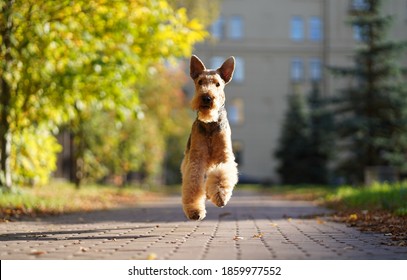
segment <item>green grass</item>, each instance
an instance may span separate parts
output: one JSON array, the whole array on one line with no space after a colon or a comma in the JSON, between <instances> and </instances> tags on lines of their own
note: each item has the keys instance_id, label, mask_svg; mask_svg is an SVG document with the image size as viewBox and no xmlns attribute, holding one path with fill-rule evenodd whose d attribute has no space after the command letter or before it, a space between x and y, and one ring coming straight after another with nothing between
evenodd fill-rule
<instances>
[{"instance_id":1,"label":"green grass","mask_svg":"<svg viewBox=\"0 0 407 280\"><path fill-rule=\"evenodd\" d=\"M0 213L3 217L11 216L15 216L16 212L22 214L29 215L39 213L44 213L48 214L72 212L77 211L87 211L104 209L116 206L135 203L148 194L141 189L126 187L128 188L120 188L112 186L86 185L77 190L72 184L61 182L53 182L47 186L35 187L25 187L19 188L11 192L6 192L0 193Z\"/></svg>"},{"instance_id":2,"label":"green grass","mask_svg":"<svg viewBox=\"0 0 407 280\"><path fill-rule=\"evenodd\" d=\"M307 185L299 186L273 186L262 189L278 198L298 200L312 200L324 205L340 210L382 210L390 212L397 215L407 215L407 182L402 182L393 184L385 183L377 183L367 187L342 186L336 187Z\"/></svg>"},{"instance_id":3,"label":"green grass","mask_svg":"<svg viewBox=\"0 0 407 280\"><path fill-rule=\"evenodd\" d=\"M324 199L328 205L332 204L344 209L355 209L378 210L383 210L391 212L398 215L407 215L407 182L403 182L401 183L396 183L392 184L386 183L377 183L369 187L357 188L349 186L344 186L340 187L332 194L328 194Z\"/></svg>"}]
</instances>

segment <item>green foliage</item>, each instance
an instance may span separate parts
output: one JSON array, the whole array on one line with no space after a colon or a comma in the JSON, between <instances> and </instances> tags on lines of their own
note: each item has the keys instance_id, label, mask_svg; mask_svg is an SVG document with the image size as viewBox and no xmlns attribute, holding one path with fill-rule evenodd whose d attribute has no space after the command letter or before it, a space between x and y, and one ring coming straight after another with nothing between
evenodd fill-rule
<instances>
[{"instance_id":1,"label":"green foliage","mask_svg":"<svg viewBox=\"0 0 407 280\"><path fill-rule=\"evenodd\" d=\"M326 200L331 203L334 202L340 205L344 209L358 209L362 210L366 209L371 210L385 210L393 212L399 215L404 215L404 212L407 207L407 184L405 182L396 184L382 183L376 183L369 187L359 188L348 186L343 186L337 189L335 193L327 196Z\"/></svg>"},{"instance_id":2,"label":"green foliage","mask_svg":"<svg viewBox=\"0 0 407 280\"><path fill-rule=\"evenodd\" d=\"M402 75L402 70L399 64L400 59L406 46L406 42L391 42L386 39L387 31L392 19L391 17L381 15L380 9L382 1L368 0L366 8L353 11L349 23L360 30L362 41L354 56L355 67L331 67L333 73L353 80L349 87L341 90L339 95L333 98L337 123L336 127L343 152L349 156L339 166L341 171L353 182L362 182L365 168L371 166L396 166L402 171L407 171L407 167L405 153L407 149L407 87Z\"/></svg>"},{"instance_id":3,"label":"green foliage","mask_svg":"<svg viewBox=\"0 0 407 280\"><path fill-rule=\"evenodd\" d=\"M314 85L307 102L304 97L298 93L288 96L288 107L282 129L281 137L279 143L278 149L275 154L276 158L281 162L277 170L284 184L327 184L329 177L328 163L332 159L333 153L332 145L333 139L332 116L325 106L324 101L320 96L317 85Z\"/></svg>"},{"instance_id":4,"label":"green foliage","mask_svg":"<svg viewBox=\"0 0 407 280\"><path fill-rule=\"evenodd\" d=\"M306 148L309 140L309 136L308 115L306 109L306 104L303 96L297 93L288 96L288 107L282 127L281 131L282 131L277 151L275 153L276 158L281 162L277 170L284 184L291 184L306 183L308 178L302 177L307 175L308 156L308 152Z\"/></svg>"},{"instance_id":5,"label":"green foliage","mask_svg":"<svg viewBox=\"0 0 407 280\"><path fill-rule=\"evenodd\" d=\"M50 131L56 131L61 124L68 123L76 137L76 142L81 147L79 136L83 131L81 122L86 115L95 110L111 111L118 122L124 122L129 114L137 114L142 106L135 84L139 87L147 82L148 76L159 63L190 55L194 43L203 39L207 34L200 23L194 19L188 19L185 9L174 10L165 0L69 1L55 1L21 0L12 1L0 0L0 75L2 87L0 107L0 143L3 151L26 129L32 130L36 127ZM10 156L6 153L2 155L1 178L10 173L6 164L2 163ZM85 150L79 147L78 161L83 159ZM15 163L20 164L24 160L16 159Z\"/></svg>"},{"instance_id":6,"label":"green foliage","mask_svg":"<svg viewBox=\"0 0 407 280\"><path fill-rule=\"evenodd\" d=\"M167 0L171 5L176 8L185 8L189 17L198 19L204 26L207 26L217 19L219 15L221 9L220 4L220 0L202 0L198 1L194 0Z\"/></svg>"},{"instance_id":7,"label":"green foliage","mask_svg":"<svg viewBox=\"0 0 407 280\"><path fill-rule=\"evenodd\" d=\"M124 184L126 175L130 172L136 172L146 181L151 181L163 172L164 163L167 173L179 173L180 156L183 154L184 144L191 122L185 102L185 96L181 89L186 80L184 72L178 68L169 69L157 66L154 72L147 78L147 82L141 87L136 89L140 94L140 98L143 102L141 109L135 114L128 114L123 121L115 115L116 111L101 111L96 108L85 114L81 114L81 130L78 135L80 142L76 144L77 149L83 147L83 155L80 166L83 179L92 181L99 180L105 177L116 178L115 183Z\"/></svg>"},{"instance_id":8,"label":"green foliage","mask_svg":"<svg viewBox=\"0 0 407 280\"><path fill-rule=\"evenodd\" d=\"M309 116L309 124L310 128L308 152L308 172L310 179L310 183L317 184L328 184L330 177L330 172L328 165L335 155L334 139L335 139L333 115L327 105L327 100L321 97L318 85L313 83L312 89L308 98Z\"/></svg>"},{"instance_id":9,"label":"green foliage","mask_svg":"<svg viewBox=\"0 0 407 280\"><path fill-rule=\"evenodd\" d=\"M191 125L193 121L185 94L182 89L188 78L183 69L175 67L167 69L161 67L152 75L144 87L139 89L141 99L145 106L146 118L153 118L158 135L150 139L157 139L157 144L162 143L163 152L162 157L155 156L149 160L153 161L159 159L161 160L159 164L160 168L165 167L165 179L166 183L178 183L181 181L180 174L180 165L184 153L185 145L189 135Z\"/></svg>"},{"instance_id":10,"label":"green foliage","mask_svg":"<svg viewBox=\"0 0 407 280\"><path fill-rule=\"evenodd\" d=\"M61 151L61 147L54 136L46 128L37 128L35 129L27 128L14 134L11 154L14 182L19 185L39 185L47 184L50 175L56 168L57 153Z\"/></svg>"}]
</instances>

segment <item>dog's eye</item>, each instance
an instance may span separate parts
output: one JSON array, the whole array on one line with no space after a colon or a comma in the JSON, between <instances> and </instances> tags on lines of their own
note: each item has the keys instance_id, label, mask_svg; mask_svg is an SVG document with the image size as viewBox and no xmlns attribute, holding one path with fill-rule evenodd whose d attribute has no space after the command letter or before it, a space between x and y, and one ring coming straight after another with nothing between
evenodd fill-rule
<instances>
[{"instance_id":1,"label":"dog's eye","mask_svg":"<svg viewBox=\"0 0 407 280\"><path fill-rule=\"evenodd\" d=\"M220 85L219 81L217 84L216 82L216 87L219 87Z\"/></svg>"},{"instance_id":2,"label":"dog's eye","mask_svg":"<svg viewBox=\"0 0 407 280\"><path fill-rule=\"evenodd\" d=\"M199 85L202 85L203 83L202 79L201 81L200 79L198 82Z\"/></svg>"}]
</instances>

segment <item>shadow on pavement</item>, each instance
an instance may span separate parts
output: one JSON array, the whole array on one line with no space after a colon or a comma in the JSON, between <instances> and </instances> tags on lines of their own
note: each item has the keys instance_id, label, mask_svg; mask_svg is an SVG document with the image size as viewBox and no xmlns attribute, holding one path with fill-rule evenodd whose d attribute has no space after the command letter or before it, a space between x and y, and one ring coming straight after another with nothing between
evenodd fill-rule
<instances>
[{"instance_id":1,"label":"shadow on pavement","mask_svg":"<svg viewBox=\"0 0 407 280\"><path fill-rule=\"evenodd\" d=\"M309 202L299 201L288 201L274 200L269 196L252 195L254 193L246 193L236 192L229 203L223 208L218 208L208 201L206 202L207 211L207 215L203 222L208 221L216 221L220 219L226 220L259 219L267 219L271 220L291 217L296 218L314 215L322 215L329 212L329 210L316 206ZM194 221L188 221L182 210L181 197L164 197L162 200L143 204L132 207L119 208L90 212L75 213L45 218L41 219L42 222L49 222L55 224L85 224L112 222L141 223L152 224L150 223L181 222L197 223Z\"/></svg>"}]
</instances>

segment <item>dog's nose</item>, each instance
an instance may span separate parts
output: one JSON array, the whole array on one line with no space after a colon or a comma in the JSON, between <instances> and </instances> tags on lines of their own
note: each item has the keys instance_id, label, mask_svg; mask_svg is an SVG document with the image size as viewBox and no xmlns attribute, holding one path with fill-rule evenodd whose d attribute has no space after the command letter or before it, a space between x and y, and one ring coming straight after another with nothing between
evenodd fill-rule
<instances>
[{"instance_id":1,"label":"dog's nose","mask_svg":"<svg viewBox=\"0 0 407 280\"><path fill-rule=\"evenodd\" d=\"M203 104L207 105L211 103L210 102L212 101L212 98L208 95L203 95L201 98Z\"/></svg>"}]
</instances>

